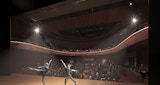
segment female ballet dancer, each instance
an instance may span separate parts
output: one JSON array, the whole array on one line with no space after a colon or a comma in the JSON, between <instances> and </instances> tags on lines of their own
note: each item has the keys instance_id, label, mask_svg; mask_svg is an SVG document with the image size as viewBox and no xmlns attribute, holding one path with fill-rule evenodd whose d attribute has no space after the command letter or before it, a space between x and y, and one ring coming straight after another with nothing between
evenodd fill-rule
<instances>
[{"instance_id":1,"label":"female ballet dancer","mask_svg":"<svg viewBox=\"0 0 160 85\"><path fill-rule=\"evenodd\" d=\"M74 82L74 85L76 85L76 82L73 78L71 74L72 71L76 72L78 70L71 69L71 64L68 64L66 67L66 65L62 59L60 59L60 60L65 68L65 69L67 76L65 78L65 85L66 85L67 80L70 79Z\"/></svg>"},{"instance_id":2,"label":"female ballet dancer","mask_svg":"<svg viewBox=\"0 0 160 85\"><path fill-rule=\"evenodd\" d=\"M44 78L49 69L50 63L52 62L52 58L51 60L48 61L50 62L46 62L43 66L39 66L36 68L29 67L30 70L34 70L40 72L40 73L42 77L42 79L43 85L45 85L44 82Z\"/></svg>"}]
</instances>

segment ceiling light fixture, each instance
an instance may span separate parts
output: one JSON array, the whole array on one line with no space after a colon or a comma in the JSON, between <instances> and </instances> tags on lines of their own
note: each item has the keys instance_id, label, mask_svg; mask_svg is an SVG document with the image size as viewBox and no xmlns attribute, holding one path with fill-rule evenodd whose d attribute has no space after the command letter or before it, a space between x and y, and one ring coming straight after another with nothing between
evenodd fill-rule
<instances>
[{"instance_id":1,"label":"ceiling light fixture","mask_svg":"<svg viewBox=\"0 0 160 85\"><path fill-rule=\"evenodd\" d=\"M38 27L37 27L34 29L35 33L39 33L40 31Z\"/></svg>"},{"instance_id":2,"label":"ceiling light fixture","mask_svg":"<svg viewBox=\"0 0 160 85\"><path fill-rule=\"evenodd\" d=\"M132 4L133 3L130 3L130 7Z\"/></svg>"},{"instance_id":3,"label":"ceiling light fixture","mask_svg":"<svg viewBox=\"0 0 160 85\"><path fill-rule=\"evenodd\" d=\"M132 22L135 23L137 22L137 19L136 18L132 18Z\"/></svg>"}]
</instances>

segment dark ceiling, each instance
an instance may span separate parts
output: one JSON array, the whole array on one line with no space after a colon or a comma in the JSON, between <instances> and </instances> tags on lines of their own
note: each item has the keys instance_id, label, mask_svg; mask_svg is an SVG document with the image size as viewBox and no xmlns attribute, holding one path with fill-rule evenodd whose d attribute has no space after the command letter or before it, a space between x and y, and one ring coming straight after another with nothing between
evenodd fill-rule
<instances>
[{"instance_id":1,"label":"dark ceiling","mask_svg":"<svg viewBox=\"0 0 160 85\"><path fill-rule=\"evenodd\" d=\"M33 34L33 27L39 26L41 28L41 38L45 38L49 39L53 44L53 41L59 43L66 44L66 42L83 42L85 41L87 43L82 43L88 45L88 42L97 41L98 45L100 43L103 41L107 42L111 40L110 39L114 41L109 43L114 43L114 42L118 43L124 39L136 30L137 30L139 26L146 26L148 22L148 0L56 0L28 0L29 4L28 5L23 2L20 3L24 5L25 6L19 5L20 1L19 3L15 3L16 0L12 1L11 9L16 11L12 13L12 19L11 17L12 30L11 32L12 36L12 40L16 40L25 41L29 36ZM134 25L130 23L133 16L139 17L138 18L139 22L135 25ZM57 46L61 46L66 47L62 45L60 45L62 44L57 44ZM97 44L91 44L90 48L91 47ZM60 42L63 40L65 43ZM78 44L75 44L75 48L76 46ZM129 4L132 3L132 5Z\"/></svg>"},{"instance_id":2,"label":"dark ceiling","mask_svg":"<svg viewBox=\"0 0 160 85\"><path fill-rule=\"evenodd\" d=\"M52 4L56 4L56 3L64 1L65 0L10 0L10 9L11 11L10 16L14 16L30 11L35 10L39 8L47 6Z\"/></svg>"}]
</instances>

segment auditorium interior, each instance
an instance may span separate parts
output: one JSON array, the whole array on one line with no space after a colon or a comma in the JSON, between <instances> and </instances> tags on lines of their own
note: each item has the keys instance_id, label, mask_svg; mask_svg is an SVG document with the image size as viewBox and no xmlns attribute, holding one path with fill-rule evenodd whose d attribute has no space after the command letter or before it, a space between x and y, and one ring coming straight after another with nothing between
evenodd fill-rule
<instances>
[{"instance_id":1,"label":"auditorium interior","mask_svg":"<svg viewBox=\"0 0 160 85\"><path fill-rule=\"evenodd\" d=\"M28 69L28 67L36 67L43 64L51 59L53 60L50 66L50 71L46 73L45 81L45 85L63 85L64 83L65 72L62 64L59 59L63 59L67 63L71 64L73 69L79 70L77 72L73 72L72 75L75 80L76 80L78 85L148 85L149 77L147 73L144 79L140 73L140 68L141 64L144 64L146 72L149 72L149 61L148 30L149 30L148 21L149 4L148 0L62 0L62 1L41 7L22 13L10 17L10 48L3 53L3 55L8 57L2 61L5 71L1 70L0 73L0 85L42 85L41 78L38 72L34 71ZM69 79L67 85L74 85Z\"/></svg>"}]
</instances>

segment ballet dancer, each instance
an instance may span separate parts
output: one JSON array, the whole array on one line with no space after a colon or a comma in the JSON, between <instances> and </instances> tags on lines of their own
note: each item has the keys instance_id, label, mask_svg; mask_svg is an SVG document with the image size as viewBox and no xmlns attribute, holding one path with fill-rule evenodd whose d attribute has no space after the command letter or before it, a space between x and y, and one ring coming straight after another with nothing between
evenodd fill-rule
<instances>
[{"instance_id":1,"label":"ballet dancer","mask_svg":"<svg viewBox=\"0 0 160 85\"><path fill-rule=\"evenodd\" d=\"M60 60L65 68L65 69L67 76L65 78L65 85L66 85L67 80L70 79L74 82L74 85L76 85L76 82L73 78L71 74L72 70L73 72L77 72L77 70L71 69L71 64L68 64L66 67L66 65L62 59L60 59Z\"/></svg>"},{"instance_id":2,"label":"ballet dancer","mask_svg":"<svg viewBox=\"0 0 160 85\"><path fill-rule=\"evenodd\" d=\"M48 61L50 62L46 62L43 66L39 66L36 68L29 67L30 70L34 70L40 72L40 73L42 77L42 79L43 85L45 85L44 82L44 78L49 69L50 63L52 62L52 58L51 60Z\"/></svg>"}]
</instances>

